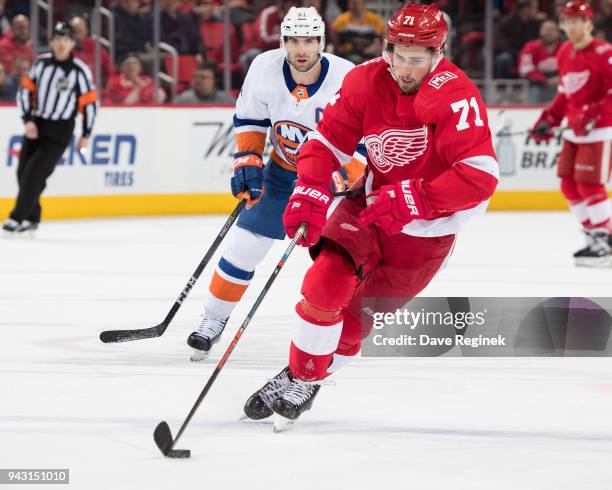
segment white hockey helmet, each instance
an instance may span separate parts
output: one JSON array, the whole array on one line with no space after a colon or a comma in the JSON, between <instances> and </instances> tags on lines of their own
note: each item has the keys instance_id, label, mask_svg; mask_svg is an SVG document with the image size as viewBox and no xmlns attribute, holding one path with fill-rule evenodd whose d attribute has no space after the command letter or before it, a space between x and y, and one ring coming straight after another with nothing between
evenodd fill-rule
<instances>
[{"instance_id":1,"label":"white hockey helmet","mask_svg":"<svg viewBox=\"0 0 612 490\"><path fill-rule=\"evenodd\" d=\"M320 37L319 52L322 52L325 46L325 24L317 11L314 7L291 7L285 16L281 24L280 30L281 37L280 41L281 47L284 47L284 39L287 37Z\"/></svg>"}]
</instances>

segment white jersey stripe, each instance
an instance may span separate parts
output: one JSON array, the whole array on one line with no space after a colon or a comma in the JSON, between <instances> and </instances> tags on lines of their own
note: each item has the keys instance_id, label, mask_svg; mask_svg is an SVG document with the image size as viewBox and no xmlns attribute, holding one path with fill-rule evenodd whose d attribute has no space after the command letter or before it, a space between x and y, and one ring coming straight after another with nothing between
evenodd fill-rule
<instances>
[{"instance_id":1,"label":"white jersey stripe","mask_svg":"<svg viewBox=\"0 0 612 490\"><path fill-rule=\"evenodd\" d=\"M493 176L499 181L499 166L497 161L493 157L489 156L476 156L474 157L470 157L460 162L466 164L471 167L484 172Z\"/></svg>"},{"instance_id":2,"label":"white jersey stripe","mask_svg":"<svg viewBox=\"0 0 612 490\"><path fill-rule=\"evenodd\" d=\"M291 336L291 340L295 346L304 352L313 355L324 355L331 354L337 349L342 330L342 321L336 324L329 326L322 326L313 324L299 317L298 321L294 323Z\"/></svg>"}]
</instances>

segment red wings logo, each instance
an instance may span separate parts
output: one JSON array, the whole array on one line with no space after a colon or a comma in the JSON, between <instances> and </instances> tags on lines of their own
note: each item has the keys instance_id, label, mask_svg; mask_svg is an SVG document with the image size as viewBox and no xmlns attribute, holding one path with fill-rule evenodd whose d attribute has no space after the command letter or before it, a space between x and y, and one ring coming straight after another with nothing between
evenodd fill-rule
<instances>
[{"instance_id":1,"label":"red wings logo","mask_svg":"<svg viewBox=\"0 0 612 490\"><path fill-rule=\"evenodd\" d=\"M589 69L579 72L570 72L562 77L562 81L564 92L569 95L573 94L577 92L584 87L588 80L590 75L590 71Z\"/></svg>"},{"instance_id":2,"label":"red wings logo","mask_svg":"<svg viewBox=\"0 0 612 490\"><path fill-rule=\"evenodd\" d=\"M384 131L381 135L370 135L365 137L365 142L370 160L381 172L386 173L391 170L394 166L404 166L409 164L424 153L427 148L428 140L428 129L426 125L421 128L410 130L404 130L392 129Z\"/></svg>"}]
</instances>

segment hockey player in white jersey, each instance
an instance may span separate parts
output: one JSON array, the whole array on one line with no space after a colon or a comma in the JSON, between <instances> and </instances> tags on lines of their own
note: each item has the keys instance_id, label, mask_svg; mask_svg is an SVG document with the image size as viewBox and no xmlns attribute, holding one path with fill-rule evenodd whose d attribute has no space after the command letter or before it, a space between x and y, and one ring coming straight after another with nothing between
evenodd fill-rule
<instances>
[{"instance_id":1,"label":"hockey player in white jersey","mask_svg":"<svg viewBox=\"0 0 612 490\"><path fill-rule=\"evenodd\" d=\"M231 180L231 190L234 196L247 199L247 206L240 215L235 227L227 238L227 245L214 273L205 299L203 317L197 330L190 334L187 342L194 349L191 359L196 362L205 359L211 348L220 338L229 316L249 285L256 267L263 259L275 240L284 240L285 232L282 215L295 184L297 151L309 131L314 130L326 104L339 89L346 74L354 65L346 60L323 52L325 44L325 25L315 8L300 8L292 7L281 23L280 48L260 54L251 65L237 101L234 121L237 149L233 163L234 174ZM262 156L268 131L273 148L269 160L264 167Z\"/></svg>"}]
</instances>

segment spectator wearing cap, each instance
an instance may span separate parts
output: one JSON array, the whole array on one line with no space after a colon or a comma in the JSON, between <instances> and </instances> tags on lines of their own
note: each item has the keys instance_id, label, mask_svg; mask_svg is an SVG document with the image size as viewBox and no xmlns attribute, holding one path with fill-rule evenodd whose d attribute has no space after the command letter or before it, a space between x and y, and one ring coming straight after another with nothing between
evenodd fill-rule
<instances>
[{"instance_id":1,"label":"spectator wearing cap","mask_svg":"<svg viewBox=\"0 0 612 490\"><path fill-rule=\"evenodd\" d=\"M140 11L140 0L119 0L117 4L113 7L113 13L115 21L115 51L116 61L121 60L129 53L143 53L151 51L152 35L152 28L153 22L150 13L144 13Z\"/></svg>"},{"instance_id":2,"label":"spectator wearing cap","mask_svg":"<svg viewBox=\"0 0 612 490\"><path fill-rule=\"evenodd\" d=\"M153 79L143 73L142 63L138 55L134 53L130 53L125 56L121 62L119 68L119 73L110 77L104 95L104 101L112 103L129 105L138 104L148 104L155 103ZM160 103L165 100L165 94L162 89L159 89L158 95Z\"/></svg>"},{"instance_id":3,"label":"spectator wearing cap","mask_svg":"<svg viewBox=\"0 0 612 490\"><path fill-rule=\"evenodd\" d=\"M70 25L74 33L75 47L73 52L74 56L80 59L87 64L91 71L95 73L95 42L93 38L89 36L89 29L86 20L80 16L75 16L70 21ZM100 52L102 83L96 80L100 86L103 86L108 79L114 72L113 64L107 51L104 47L101 47Z\"/></svg>"},{"instance_id":4,"label":"spectator wearing cap","mask_svg":"<svg viewBox=\"0 0 612 490\"><path fill-rule=\"evenodd\" d=\"M50 42L51 52L39 57L22 81L17 97L17 102L25 127L25 132L20 152L17 174L19 189L14 208L2 227L5 231L16 233L36 229L41 219L40 197L46 186L46 182L71 140L75 125L75 118L80 112L83 121L81 135L76 146L80 150L84 151L88 146L97 110L97 97L90 70L85 63L73 57L72 52L75 44L72 30L67 23L60 22L54 27Z\"/></svg>"},{"instance_id":5,"label":"spectator wearing cap","mask_svg":"<svg viewBox=\"0 0 612 490\"><path fill-rule=\"evenodd\" d=\"M12 19L11 26L11 32L6 34L0 41L0 63L4 64L5 73L10 71L14 60L17 56L25 56L32 60L33 56L32 47L30 39L30 26L29 19L23 15L17 15Z\"/></svg>"},{"instance_id":6,"label":"spectator wearing cap","mask_svg":"<svg viewBox=\"0 0 612 490\"><path fill-rule=\"evenodd\" d=\"M381 55L382 49L382 40L385 30L385 24L382 18L374 12L367 10L365 0L348 0L348 10L339 15L334 21L332 30L336 54L348 59L357 64L365 60L374 58Z\"/></svg>"},{"instance_id":7,"label":"spectator wearing cap","mask_svg":"<svg viewBox=\"0 0 612 490\"><path fill-rule=\"evenodd\" d=\"M161 40L166 43L172 46L182 55L201 55L204 51L204 46L200 34L198 25L193 16L180 10L180 4L178 0L161 0Z\"/></svg>"},{"instance_id":8,"label":"spectator wearing cap","mask_svg":"<svg viewBox=\"0 0 612 490\"><path fill-rule=\"evenodd\" d=\"M551 101L556 94L559 79L558 74L557 53L561 45L559 28L555 20L548 20L541 23L539 38L535 40L527 42L520 53L518 71L520 77L530 81L530 103L541 103Z\"/></svg>"},{"instance_id":9,"label":"spectator wearing cap","mask_svg":"<svg viewBox=\"0 0 612 490\"><path fill-rule=\"evenodd\" d=\"M216 64L208 62L201 65L195 70L191 84L191 88L182 93L176 98L175 103L182 103L199 104L202 103L235 103L234 98L224 93L217 90L216 83L217 68Z\"/></svg>"}]
</instances>

